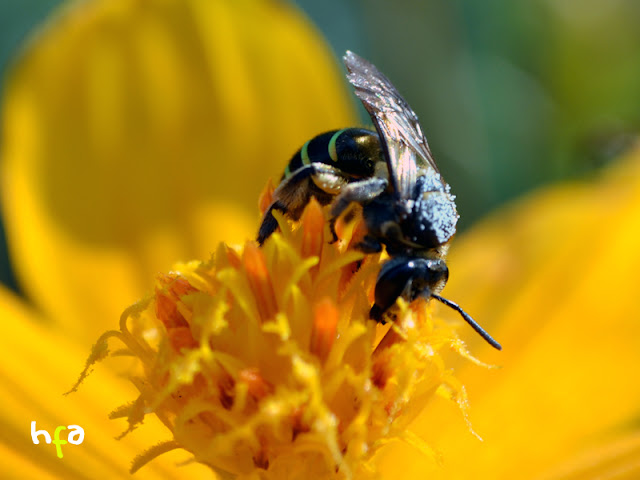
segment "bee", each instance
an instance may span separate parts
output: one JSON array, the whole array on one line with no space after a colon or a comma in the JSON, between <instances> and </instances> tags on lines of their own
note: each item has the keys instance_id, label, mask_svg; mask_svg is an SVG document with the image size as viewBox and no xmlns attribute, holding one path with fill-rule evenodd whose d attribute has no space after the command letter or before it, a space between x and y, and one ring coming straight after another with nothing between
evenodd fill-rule
<instances>
[{"instance_id":1,"label":"bee","mask_svg":"<svg viewBox=\"0 0 640 480\"><path fill-rule=\"evenodd\" d=\"M260 245L278 228L272 211L280 211L296 221L313 195L323 205L330 205L331 218L330 225L335 240L334 221L355 203L361 206L366 233L357 248L366 253L381 252L384 246L390 258L382 266L377 278L370 318L383 323L390 317L397 299L402 298L410 302L418 298L433 298L456 311L489 344L500 351L501 346L457 304L439 295L448 280L449 272L445 260L450 240L455 235L458 218L454 195L440 174L415 113L389 80L374 65L347 50L344 60L348 73L347 78L373 121L376 131L352 128L324 133L308 141L291 159L279 185L274 192L274 200L265 213L258 235Z\"/></svg>"}]
</instances>

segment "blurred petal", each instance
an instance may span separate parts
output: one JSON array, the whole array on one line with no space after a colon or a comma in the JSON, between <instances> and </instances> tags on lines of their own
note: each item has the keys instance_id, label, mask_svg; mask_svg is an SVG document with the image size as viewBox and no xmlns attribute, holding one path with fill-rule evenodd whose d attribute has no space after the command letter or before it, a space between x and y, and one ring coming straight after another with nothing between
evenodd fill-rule
<instances>
[{"instance_id":1,"label":"blurred petal","mask_svg":"<svg viewBox=\"0 0 640 480\"><path fill-rule=\"evenodd\" d=\"M278 175L293 151L318 131L354 124L342 80L325 46L303 18L285 3L275 1L173 0L93 0L71 4L35 38L10 73L4 99L2 197L10 250L24 290L48 315L79 335L84 332L93 338L117 317L123 308L150 289L155 272L167 270L177 258L206 258L219 240L238 242L254 235L258 219L257 198L266 178Z\"/></svg>"},{"instance_id":2,"label":"blurred petal","mask_svg":"<svg viewBox=\"0 0 640 480\"><path fill-rule=\"evenodd\" d=\"M144 431L136 431L119 441L114 438L127 429L126 420L116 422L108 420L106 413L116 408L119 400L132 389L113 373L102 371L87 381L79 392L66 396L61 395L72 386L86 355L86 348L76 348L62 335L42 327L37 317L6 290L0 288L0 314L4 320L4 333L0 337L0 348L6 361L0 362L0 394L3 404L0 420L2 468L3 478L49 478L82 479L96 478L96 471L103 478L130 478L128 471L132 460L137 453L150 445L169 438L169 432L158 422L146 422ZM180 468L174 464L190 459L187 454L164 455L137 475L141 479L196 478L211 478L209 470L195 463ZM37 446L31 439L31 421L36 421L36 429L47 430L52 437L57 426L77 425L83 428L85 433L84 442L79 445L61 445L63 458L57 458L54 444L45 444L42 435ZM66 439L64 431L60 438Z\"/></svg>"},{"instance_id":3,"label":"blurred petal","mask_svg":"<svg viewBox=\"0 0 640 480\"><path fill-rule=\"evenodd\" d=\"M488 351L470 332L469 341L472 350L485 349L480 358L503 366L498 370L488 371L460 363L458 376L467 388L470 400L470 418L483 443L469 434L459 414L443 404L426 410L412 426L412 430L442 452L445 464L441 467L404 445L394 445L379 459L389 478L398 464L410 465L405 478L546 478L569 458L585 458L583 452L605 452L610 439L633 434L640 405L640 386L636 373L640 360L640 315L637 308L640 289L636 274L640 269L640 149L597 182L560 186L534 195L500 213L454 243L450 257L451 281L443 293L460 303L492 332L505 348L502 353ZM588 471L588 464L575 464L575 471ZM625 464L625 451L632 449L620 448L620 465Z\"/></svg>"},{"instance_id":4,"label":"blurred petal","mask_svg":"<svg viewBox=\"0 0 640 480\"><path fill-rule=\"evenodd\" d=\"M619 438L610 439L604 444L580 453L578 457L570 459L559 468L550 473L545 475L545 479L561 479L568 480L591 479L623 480L640 478L640 432L624 435Z\"/></svg>"}]
</instances>

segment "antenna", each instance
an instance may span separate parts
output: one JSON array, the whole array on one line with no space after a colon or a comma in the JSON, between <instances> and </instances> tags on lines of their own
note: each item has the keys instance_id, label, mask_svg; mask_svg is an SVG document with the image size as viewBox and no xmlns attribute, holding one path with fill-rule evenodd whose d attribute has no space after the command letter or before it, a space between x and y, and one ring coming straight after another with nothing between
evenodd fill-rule
<instances>
[{"instance_id":1,"label":"antenna","mask_svg":"<svg viewBox=\"0 0 640 480\"><path fill-rule=\"evenodd\" d=\"M464 319L485 341L498 350L502 350L501 345L495 340L468 314L457 304L436 294L431 294L431 298L432 297L449 307L457 311Z\"/></svg>"}]
</instances>

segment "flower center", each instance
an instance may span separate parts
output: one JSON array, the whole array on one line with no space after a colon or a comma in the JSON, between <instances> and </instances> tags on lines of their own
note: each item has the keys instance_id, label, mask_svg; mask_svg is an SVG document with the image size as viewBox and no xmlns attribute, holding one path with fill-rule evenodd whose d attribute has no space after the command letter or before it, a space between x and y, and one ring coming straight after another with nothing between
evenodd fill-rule
<instances>
[{"instance_id":1,"label":"flower center","mask_svg":"<svg viewBox=\"0 0 640 480\"><path fill-rule=\"evenodd\" d=\"M261 478L360 478L373 472L370 459L390 438L406 438L406 427L431 397L445 389L455 389L438 352L441 348L461 345L450 328L432 320L425 299L408 305L400 300L396 322L382 326L368 317L381 256L366 255L349 248L359 229L337 225L341 241L329 244L327 213L316 201L310 202L298 225L279 218L281 233L273 234L261 249L251 241L238 251L222 244L210 261L177 265L172 273L158 276L155 295L124 312L120 331L103 334L102 342L116 335L139 361L140 370L131 376L140 392L139 398L125 409L132 430L151 411L165 423L173 437L164 449L156 447L143 455L134 463L134 470L168 448L182 448L219 473L239 477L261 474Z\"/></svg>"}]
</instances>

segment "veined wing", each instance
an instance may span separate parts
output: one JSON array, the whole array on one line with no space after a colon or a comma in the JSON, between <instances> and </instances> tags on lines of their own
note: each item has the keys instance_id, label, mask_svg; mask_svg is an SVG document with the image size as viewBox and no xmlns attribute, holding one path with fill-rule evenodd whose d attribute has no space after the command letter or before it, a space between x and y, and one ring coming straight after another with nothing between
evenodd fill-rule
<instances>
[{"instance_id":1,"label":"veined wing","mask_svg":"<svg viewBox=\"0 0 640 480\"><path fill-rule=\"evenodd\" d=\"M347 79L355 88L355 93L361 100L372 119L381 138L386 154L390 177L393 186L401 198L411 198L418 174L418 169L431 169L439 176L439 172L415 113L389 80L372 64L348 50L343 60L348 71Z\"/></svg>"}]
</instances>

